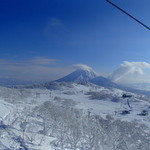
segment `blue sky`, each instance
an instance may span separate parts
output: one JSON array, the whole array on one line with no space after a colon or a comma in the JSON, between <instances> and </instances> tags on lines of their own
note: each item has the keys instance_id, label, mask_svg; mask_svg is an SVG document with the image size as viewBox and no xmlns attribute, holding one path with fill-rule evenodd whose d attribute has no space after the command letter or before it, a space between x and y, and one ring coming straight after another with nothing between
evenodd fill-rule
<instances>
[{"instance_id":1,"label":"blue sky","mask_svg":"<svg viewBox=\"0 0 150 150\"><path fill-rule=\"evenodd\" d=\"M0 69L4 72L0 74L0 77L27 78L31 79L36 76L36 79L48 79L52 80L68 73L72 70L72 64L86 64L90 66L99 73L104 74L109 74L119 67L119 66L123 61L136 62L145 62L150 63L150 31L140 25L127 16L123 14L103 0L41 0L1 0L0 3L0 53L1 51L0 60ZM150 0L111 0L115 3L149 26L150 24Z\"/></svg>"}]
</instances>

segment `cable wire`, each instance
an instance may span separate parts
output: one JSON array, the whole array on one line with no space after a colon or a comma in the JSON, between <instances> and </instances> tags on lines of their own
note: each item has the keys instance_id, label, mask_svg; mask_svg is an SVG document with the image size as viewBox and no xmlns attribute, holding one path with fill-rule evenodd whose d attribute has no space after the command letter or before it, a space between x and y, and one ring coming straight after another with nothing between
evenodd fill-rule
<instances>
[{"instance_id":1,"label":"cable wire","mask_svg":"<svg viewBox=\"0 0 150 150\"><path fill-rule=\"evenodd\" d=\"M107 2L122 12L137 22L149 30L150 30L150 27L149 27L134 17L119 7L115 4L108 0L104 0Z\"/></svg>"}]
</instances>

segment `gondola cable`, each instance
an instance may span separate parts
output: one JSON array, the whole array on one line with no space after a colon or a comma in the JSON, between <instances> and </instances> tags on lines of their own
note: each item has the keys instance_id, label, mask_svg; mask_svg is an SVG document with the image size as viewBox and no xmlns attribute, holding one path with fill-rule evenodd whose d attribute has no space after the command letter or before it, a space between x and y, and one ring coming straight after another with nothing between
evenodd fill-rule
<instances>
[{"instance_id":1,"label":"gondola cable","mask_svg":"<svg viewBox=\"0 0 150 150\"><path fill-rule=\"evenodd\" d=\"M149 30L150 30L150 27L149 27L134 17L121 8L115 4L108 0L104 0L107 2L122 12L137 22Z\"/></svg>"}]
</instances>

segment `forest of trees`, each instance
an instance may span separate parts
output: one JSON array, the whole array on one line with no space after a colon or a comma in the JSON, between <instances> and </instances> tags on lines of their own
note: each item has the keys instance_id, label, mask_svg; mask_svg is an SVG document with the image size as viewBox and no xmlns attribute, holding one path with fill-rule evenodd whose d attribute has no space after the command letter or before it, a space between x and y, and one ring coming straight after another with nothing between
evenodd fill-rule
<instances>
[{"instance_id":1,"label":"forest of trees","mask_svg":"<svg viewBox=\"0 0 150 150\"><path fill-rule=\"evenodd\" d=\"M66 147L70 147L73 150L81 149L84 150L148 150L150 146L150 134L143 132L146 127L141 125L141 127L135 123L126 121L114 120L111 116L107 115L105 119L100 116L87 112L87 114L81 110L75 108L72 100L69 100L69 104L67 99L61 100L59 98L59 102L52 102L48 101L34 110L35 114L43 120L43 134L46 136L51 136L56 137L57 141L56 139L53 143L56 147L61 147L62 150Z\"/></svg>"}]
</instances>

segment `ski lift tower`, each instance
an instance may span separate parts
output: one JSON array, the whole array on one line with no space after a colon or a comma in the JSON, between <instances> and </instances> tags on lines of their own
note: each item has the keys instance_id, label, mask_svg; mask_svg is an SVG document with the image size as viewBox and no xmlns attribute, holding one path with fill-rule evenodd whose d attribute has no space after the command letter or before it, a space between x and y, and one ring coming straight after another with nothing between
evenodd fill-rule
<instances>
[{"instance_id":1,"label":"ski lift tower","mask_svg":"<svg viewBox=\"0 0 150 150\"><path fill-rule=\"evenodd\" d=\"M127 104L130 109L132 108L130 104L129 99L130 98L133 96L129 94L124 94L123 93L122 98L125 99Z\"/></svg>"}]
</instances>

